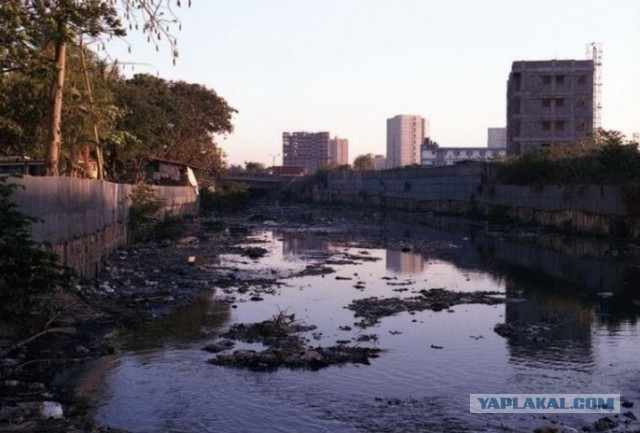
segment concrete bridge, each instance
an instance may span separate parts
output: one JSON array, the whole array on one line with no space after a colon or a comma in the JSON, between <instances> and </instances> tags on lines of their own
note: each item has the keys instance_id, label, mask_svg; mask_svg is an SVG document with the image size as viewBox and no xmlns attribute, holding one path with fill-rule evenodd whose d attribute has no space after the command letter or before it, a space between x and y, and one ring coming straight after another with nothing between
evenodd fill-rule
<instances>
[{"instance_id":1,"label":"concrete bridge","mask_svg":"<svg viewBox=\"0 0 640 433\"><path fill-rule=\"evenodd\" d=\"M284 185L293 179L291 177L272 174L235 173L228 173L221 179L245 184L249 190L261 191L265 192L278 190Z\"/></svg>"}]
</instances>

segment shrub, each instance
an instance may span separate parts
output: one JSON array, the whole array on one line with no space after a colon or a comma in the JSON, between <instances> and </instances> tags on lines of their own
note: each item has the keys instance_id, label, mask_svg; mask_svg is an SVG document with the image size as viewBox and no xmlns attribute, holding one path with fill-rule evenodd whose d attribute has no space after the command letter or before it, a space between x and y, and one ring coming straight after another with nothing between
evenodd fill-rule
<instances>
[{"instance_id":1,"label":"shrub","mask_svg":"<svg viewBox=\"0 0 640 433\"><path fill-rule=\"evenodd\" d=\"M146 241L150 239L158 218L158 215L163 206L163 201L154 188L147 184L141 183L136 186L130 195L131 203L129 214L128 226L130 235L130 238L133 242Z\"/></svg>"},{"instance_id":2,"label":"shrub","mask_svg":"<svg viewBox=\"0 0 640 433\"><path fill-rule=\"evenodd\" d=\"M222 181L217 187L216 191L213 192L207 188L200 189L200 209L202 214L221 213L228 213L237 212L243 210L248 206L250 199L250 194L245 184L237 182L227 181Z\"/></svg>"},{"instance_id":3,"label":"shrub","mask_svg":"<svg viewBox=\"0 0 640 433\"><path fill-rule=\"evenodd\" d=\"M49 319L49 307L46 297L58 287L69 288L73 281L73 274L70 269L60 265L56 255L43 249L31 239L31 225L39 220L22 213L10 198L17 186L6 182L6 178L0 178L0 300L0 318L7 321L23 324L45 322Z\"/></svg>"},{"instance_id":4,"label":"shrub","mask_svg":"<svg viewBox=\"0 0 640 433\"><path fill-rule=\"evenodd\" d=\"M637 142L625 141L624 136L614 131L599 131L595 136L584 142L580 142L569 145L560 145L534 152L530 152L500 164L494 180L499 183L521 185L546 184L606 183L619 185L623 183L640 181L640 155Z\"/></svg>"}]
</instances>

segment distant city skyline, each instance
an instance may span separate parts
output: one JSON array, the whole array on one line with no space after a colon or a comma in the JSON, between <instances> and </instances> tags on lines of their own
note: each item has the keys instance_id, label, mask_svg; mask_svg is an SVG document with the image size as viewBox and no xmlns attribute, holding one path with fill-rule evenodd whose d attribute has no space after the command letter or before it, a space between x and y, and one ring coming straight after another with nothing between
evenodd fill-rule
<instances>
[{"instance_id":1,"label":"distant city skyline","mask_svg":"<svg viewBox=\"0 0 640 433\"><path fill-rule=\"evenodd\" d=\"M156 74L166 79L199 83L213 89L240 112L234 117L235 133L217 140L233 165L251 161L272 165L272 156L281 153L282 131L326 131L349 140L350 161L362 153L386 154L386 119L400 113L416 113L430 120L432 138L444 146L486 146L487 127L506 127L506 84L512 62L522 60L585 59L588 42L602 42L602 128L619 130L629 137L640 130L640 31L640 0L523 0L516 2L508 0L346 0L274 0L269 2L220 0L212 1L195 0L191 9L177 8L183 30L177 34L180 57L174 67L168 47L162 45L158 54L142 35L130 35L131 55L125 43L108 43L108 51L122 63L137 62L134 70L125 66L125 75L142 72Z\"/></svg>"}]
</instances>

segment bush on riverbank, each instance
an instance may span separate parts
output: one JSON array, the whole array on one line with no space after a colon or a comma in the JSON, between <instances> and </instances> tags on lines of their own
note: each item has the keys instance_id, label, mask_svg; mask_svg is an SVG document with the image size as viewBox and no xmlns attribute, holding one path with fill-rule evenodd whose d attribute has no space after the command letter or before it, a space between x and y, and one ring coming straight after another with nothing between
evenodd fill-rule
<instances>
[{"instance_id":1,"label":"bush on riverbank","mask_svg":"<svg viewBox=\"0 0 640 433\"><path fill-rule=\"evenodd\" d=\"M149 240L154 227L157 221L158 215L163 206L162 199L151 185L141 183L136 186L130 195L131 203L128 222L129 234L130 240L134 242Z\"/></svg>"},{"instance_id":2,"label":"bush on riverbank","mask_svg":"<svg viewBox=\"0 0 640 433\"><path fill-rule=\"evenodd\" d=\"M129 230L129 237L132 242L140 242L152 240L157 240L172 239L178 237L183 231L182 217L177 216L167 215L161 218L160 213L165 203L157 191L151 185L145 184L138 184L130 195L131 203L129 214L128 226Z\"/></svg>"},{"instance_id":3,"label":"bush on riverbank","mask_svg":"<svg viewBox=\"0 0 640 433\"><path fill-rule=\"evenodd\" d=\"M247 208L250 200L250 195L246 186L241 183L229 181L222 181L217 186L215 191L205 188L200 189L200 210L202 214L207 215L215 213L230 213L242 211Z\"/></svg>"},{"instance_id":4,"label":"bush on riverbank","mask_svg":"<svg viewBox=\"0 0 640 433\"><path fill-rule=\"evenodd\" d=\"M0 178L0 300L0 320L36 328L50 320L52 313L49 301L50 296L57 287L70 288L73 279L71 271L60 264L56 255L41 248L31 237L31 226L38 220L22 213L10 198L17 186L6 182L6 178Z\"/></svg>"},{"instance_id":5,"label":"bush on riverbank","mask_svg":"<svg viewBox=\"0 0 640 433\"><path fill-rule=\"evenodd\" d=\"M620 132L599 130L594 136L571 145L553 146L537 152L530 152L507 161L499 165L495 178L496 183L519 185L544 184L571 184L586 183L609 184L620 184L640 182L640 154L638 150L638 143L627 140Z\"/></svg>"}]
</instances>

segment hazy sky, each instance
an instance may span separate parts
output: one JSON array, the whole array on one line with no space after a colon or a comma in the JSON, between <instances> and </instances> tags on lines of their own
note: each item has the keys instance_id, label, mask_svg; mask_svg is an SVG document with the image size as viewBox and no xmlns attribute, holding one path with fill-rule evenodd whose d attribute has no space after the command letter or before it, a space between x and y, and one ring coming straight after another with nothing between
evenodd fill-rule
<instances>
[{"instance_id":1,"label":"hazy sky","mask_svg":"<svg viewBox=\"0 0 640 433\"><path fill-rule=\"evenodd\" d=\"M428 119L432 138L444 146L486 146L487 127L505 126L506 82L513 60L584 59L587 42L596 41L603 43L602 127L626 133L640 132L640 0L194 0L191 8L178 9L183 31L177 32L180 57L173 67L168 47L162 45L159 53L141 37L130 36L132 55L122 45L112 44L109 52L124 62L147 63L126 69L125 73L149 72L167 79L200 83L215 90L240 112L234 118L235 132L219 142L233 164L255 161L271 165L274 156L282 152L282 131L326 131L349 140L349 160L363 153L385 154L386 119L397 114L418 114Z\"/></svg>"}]
</instances>

